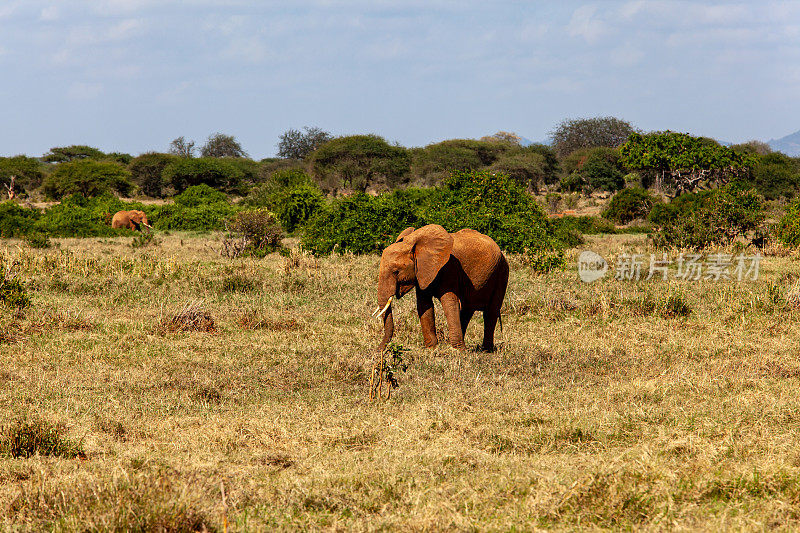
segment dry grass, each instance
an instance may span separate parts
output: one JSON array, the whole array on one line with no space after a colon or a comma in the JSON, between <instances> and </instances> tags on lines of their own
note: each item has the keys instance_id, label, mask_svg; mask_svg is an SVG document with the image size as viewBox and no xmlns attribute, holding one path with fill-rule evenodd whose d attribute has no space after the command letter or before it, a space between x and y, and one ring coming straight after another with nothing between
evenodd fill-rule
<instances>
[{"instance_id":1,"label":"dry grass","mask_svg":"<svg viewBox=\"0 0 800 533\"><path fill-rule=\"evenodd\" d=\"M0 530L112 530L167 531L222 530L225 515L232 530L463 530L606 529L693 530L800 528L800 383L797 254L766 256L757 282L579 282L574 267L575 250L567 272L535 277L519 258L511 258L512 275L497 353L478 352L482 323L478 316L467 332L468 351L460 353L444 345L432 351L422 349L412 294L396 305L397 342L404 346L408 371L395 374L400 384L386 404L367 401L369 374L380 335L378 323L368 318L375 306L376 256L337 255L317 260L294 250L291 256L228 260L216 254L220 237L165 235L159 248L130 249L128 239L60 240L58 249L34 250L7 242L0 246L0 260L33 285L33 306L21 315L0 309L0 425L7 430L20 420L46 421L63 443L79 443L86 459L40 454L0 460ZM592 237L587 245L607 258L620 253L651 253L643 236Z\"/></svg>"},{"instance_id":2,"label":"dry grass","mask_svg":"<svg viewBox=\"0 0 800 533\"><path fill-rule=\"evenodd\" d=\"M178 311L162 319L156 329L159 333L198 332L212 333L217 331L216 324L210 313L204 309L201 302L197 301L193 301L185 305Z\"/></svg>"}]
</instances>

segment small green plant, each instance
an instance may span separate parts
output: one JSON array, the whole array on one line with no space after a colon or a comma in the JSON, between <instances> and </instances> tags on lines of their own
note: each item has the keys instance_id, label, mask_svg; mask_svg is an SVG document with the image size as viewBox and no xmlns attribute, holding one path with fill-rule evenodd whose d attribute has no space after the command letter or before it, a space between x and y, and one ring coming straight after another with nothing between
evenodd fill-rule
<instances>
[{"instance_id":1,"label":"small green plant","mask_svg":"<svg viewBox=\"0 0 800 533\"><path fill-rule=\"evenodd\" d=\"M39 249L43 249L50 248L52 244L47 233L39 232L35 232L28 235L24 238L29 247Z\"/></svg>"},{"instance_id":2,"label":"small green plant","mask_svg":"<svg viewBox=\"0 0 800 533\"><path fill-rule=\"evenodd\" d=\"M221 285L221 292L254 292L257 288L257 283L251 279L239 274L234 274L223 279Z\"/></svg>"},{"instance_id":3,"label":"small green plant","mask_svg":"<svg viewBox=\"0 0 800 533\"><path fill-rule=\"evenodd\" d=\"M161 240L156 237L151 231L146 233L142 233L133 238L130 244L131 248L143 248L149 246L157 246L161 244Z\"/></svg>"},{"instance_id":4,"label":"small green plant","mask_svg":"<svg viewBox=\"0 0 800 533\"><path fill-rule=\"evenodd\" d=\"M538 274L546 274L558 270L562 270L566 268L566 258L563 250L558 249L549 251L545 250L533 253L530 257L530 265L532 270Z\"/></svg>"},{"instance_id":5,"label":"small green plant","mask_svg":"<svg viewBox=\"0 0 800 533\"><path fill-rule=\"evenodd\" d=\"M86 456L81 443L72 441L64 437L64 426L54 425L46 421L36 418L20 418L3 429L0 435L0 454L16 458L26 458L36 455L54 456L68 458L82 457Z\"/></svg>"},{"instance_id":6,"label":"small green plant","mask_svg":"<svg viewBox=\"0 0 800 533\"><path fill-rule=\"evenodd\" d=\"M399 387L399 384L394 374L399 371L406 372L409 365L405 360L404 356L409 350L399 343L394 342L390 342L381 353L373 369L370 381L370 399L377 398L389 399L392 389ZM383 383L387 383L387 393L384 398L382 394Z\"/></svg>"},{"instance_id":7,"label":"small green plant","mask_svg":"<svg viewBox=\"0 0 800 533\"><path fill-rule=\"evenodd\" d=\"M675 293L667 296L664 301L663 306L662 313L662 317L669 318L686 317L690 315L692 311L691 307L683 295Z\"/></svg>"},{"instance_id":8,"label":"small green plant","mask_svg":"<svg viewBox=\"0 0 800 533\"><path fill-rule=\"evenodd\" d=\"M28 289L27 284L14 277L10 277L4 273L0 273L0 299L6 306L19 311L31 306L31 299L28 293Z\"/></svg>"}]
</instances>

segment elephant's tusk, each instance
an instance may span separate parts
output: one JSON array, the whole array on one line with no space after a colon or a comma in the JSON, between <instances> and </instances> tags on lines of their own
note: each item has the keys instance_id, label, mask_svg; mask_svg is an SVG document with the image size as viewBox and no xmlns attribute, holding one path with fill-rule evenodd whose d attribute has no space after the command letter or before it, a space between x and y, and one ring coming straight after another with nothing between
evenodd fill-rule
<instances>
[{"instance_id":1,"label":"elephant's tusk","mask_svg":"<svg viewBox=\"0 0 800 533\"><path fill-rule=\"evenodd\" d=\"M152 229L152 226L146 223L141 223L148 228Z\"/></svg>"},{"instance_id":2,"label":"elephant's tusk","mask_svg":"<svg viewBox=\"0 0 800 533\"><path fill-rule=\"evenodd\" d=\"M381 311L380 308L376 309L372 314L372 317L379 318L387 311L391 304L394 296L390 296L385 306Z\"/></svg>"}]
</instances>

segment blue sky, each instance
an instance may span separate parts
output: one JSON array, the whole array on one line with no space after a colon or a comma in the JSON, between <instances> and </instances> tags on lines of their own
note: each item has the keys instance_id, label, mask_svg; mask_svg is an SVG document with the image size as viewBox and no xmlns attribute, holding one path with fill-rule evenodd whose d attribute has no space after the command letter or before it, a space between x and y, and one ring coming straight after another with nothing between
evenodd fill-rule
<instances>
[{"instance_id":1,"label":"blue sky","mask_svg":"<svg viewBox=\"0 0 800 533\"><path fill-rule=\"evenodd\" d=\"M99 0L75 1L1 0L0 5L0 155L39 155L55 145L88 144L106 151L140 152L165 149L180 134L201 144L215 131L234 135L254 158L273 156L279 134L288 129L315 125L336 134L376 133L407 146L419 146L449 138L476 138L500 130L513 131L533 140L543 140L563 118L613 115L646 130L672 129L733 141L777 138L800 129L800 2L681 2L677 1L513 2L352 0L238 1Z\"/></svg>"}]
</instances>

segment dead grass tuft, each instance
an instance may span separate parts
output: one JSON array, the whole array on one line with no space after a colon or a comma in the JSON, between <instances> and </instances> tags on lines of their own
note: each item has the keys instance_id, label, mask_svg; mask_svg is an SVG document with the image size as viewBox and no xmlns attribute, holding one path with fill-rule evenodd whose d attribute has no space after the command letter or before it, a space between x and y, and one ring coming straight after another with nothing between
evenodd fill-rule
<instances>
[{"instance_id":1,"label":"dead grass tuft","mask_svg":"<svg viewBox=\"0 0 800 533\"><path fill-rule=\"evenodd\" d=\"M164 317L157 328L158 332L167 333L190 332L195 331L200 332L213 333L217 331L216 325L214 320L210 313L203 308L202 303L197 300L186 305L180 310L168 317Z\"/></svg>"}]
</instances>

